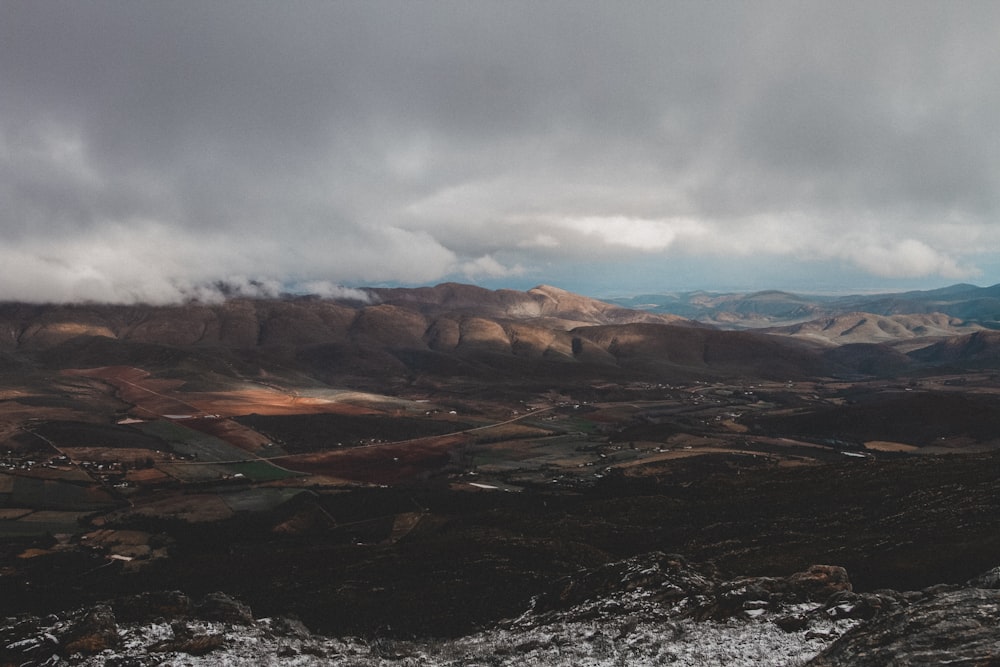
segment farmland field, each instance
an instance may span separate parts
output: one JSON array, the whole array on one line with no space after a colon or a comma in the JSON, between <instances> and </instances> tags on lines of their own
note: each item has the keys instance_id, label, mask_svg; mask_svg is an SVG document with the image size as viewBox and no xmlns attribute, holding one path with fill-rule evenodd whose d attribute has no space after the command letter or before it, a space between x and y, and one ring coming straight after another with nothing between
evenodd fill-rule
<instances>
[{"instance_id":1,"label":"farmland field","mask_svg":"<svg viewBox=\"0 0 1000 667\"><path fill-rule=\"evenodd\" d=\"M451 433L469 428L471 424L465 422L404 416L388 418L382 415L305 414L276 416L252 415L237 417L236 421L268 436L289 454L305 453L329 450L341 446L355 446L375 441L392 442Z\"/></svg>"},{"instance_id":2,"label":"farmland field","mask_svg":"<svg viewBox=\"0 0 1000 667\"><path fill-rule=\"evenodd\" d=\"M0 514L0 538L7 538L76 533L80 531L86 519L92 513L75 511L34 511L21 509L9 513L10 519Z\"/></svg>"},{"instance_id":3,"label":"farmland field","mask_svg":"<svg viewBox=\"0 0 1000 667\"><path fill-rule=\"evenodd\" d=\"M26 507L51 510L93 511L111 508L119 503L106 491L98 487L63 481L42 479L18 475L0 474L0 503L7 507Z\"/></svg>"},{"instance_id":4,"label":"farmland field","mask_svg":"<svg viewBox=\"0 0 1000 667\"><path fill-rule=\"evenodd\" d=\"M157 438L169 444L172 450L183 456L204 462L215 461L239 461L248 457L246 452L225 442L213 436L198 432L173 421L159 420L144 423L139 426L143 433Z\"/></svg>"}]
</instances>

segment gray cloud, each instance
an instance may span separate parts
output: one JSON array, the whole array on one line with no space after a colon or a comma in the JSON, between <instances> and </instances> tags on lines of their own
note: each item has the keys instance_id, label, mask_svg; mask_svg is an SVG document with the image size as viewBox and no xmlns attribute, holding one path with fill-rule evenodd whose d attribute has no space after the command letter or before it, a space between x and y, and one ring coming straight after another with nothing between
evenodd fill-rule
<instances>
[{"instance_id":1,"label":"gray cloud","mask_svg":"<svg viewBox=\"0 0 1000 667\"><path fill-rule=\"evenodd\" d=\"M567 288L588 285L599 265L607 279L639 284L626 265L643 266L643 289L669 289L681 280L710 287L718 275L760 271L759 261L832 267L843 282L974 279L997 282L1000 197L1000 46L995 37L1000 8L996 3L879 2L651 3L388 2L360 3L28 3L0 1L0 298L172 301L222 280L233 284L299 286L334 296L337 285L432 282L452 278L511 284L562 281ZM769 280L797 285L801 274L767 270Z\"/></svg>"}]
</instances>

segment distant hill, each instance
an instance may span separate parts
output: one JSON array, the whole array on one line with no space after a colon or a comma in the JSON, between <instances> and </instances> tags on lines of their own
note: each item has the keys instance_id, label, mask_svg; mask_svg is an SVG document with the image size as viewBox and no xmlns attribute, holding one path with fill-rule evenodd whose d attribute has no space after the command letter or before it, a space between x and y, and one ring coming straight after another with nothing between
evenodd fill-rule
<instances>
[{"instance_id":1,"label":"distant hill","mask_svg":"<svg viewBox=\"0 0 1000 667\"><path fill-rule=\"evenodd\" d=\"M744 328L767 326L776 323L804 321L828 313L823 304L832 300L819 297L806 297L780 291L771 290L752 293L716 293L701 291L643 295L610 299L614 303L623 307L643 310L653 313L671 314L699 321L722 325L738 325Z\"/></svg>"},{"instance_id":2,"label":"distant hill","mask_svg":"<svg viewBox=\"0 0 1000 667\"><path fill-rule=\"evenodd\" d=\"M670 314L727 329L760 329L772 333L803 338L835 345L862 343L896 343L904 345L906 351L934 343L945 337L966 335L985 329L1000 329L1000 284L984 288L966 284L957 284L941 289L870 295L853 295L837 297L801 295L778 291L735 293L686 292L662 294L645 294L634 297L611 299L614 304L651 313Z\"/></svg>"},{"instance_id":3,"label":"distant hill","mask_svg":"<svg viewBox=\"0 0 1000 667\"><path fill-rule=\"evenodd\" d=\"M933 337L938 338L972 333L984 329L981 325L937 312L925 314L880 315L862 312L852 312L844 314L824 317L801 323L763 329L768 332L811 339L838 345L860 343L895 342Z\"/></svg>"}]
</instances>

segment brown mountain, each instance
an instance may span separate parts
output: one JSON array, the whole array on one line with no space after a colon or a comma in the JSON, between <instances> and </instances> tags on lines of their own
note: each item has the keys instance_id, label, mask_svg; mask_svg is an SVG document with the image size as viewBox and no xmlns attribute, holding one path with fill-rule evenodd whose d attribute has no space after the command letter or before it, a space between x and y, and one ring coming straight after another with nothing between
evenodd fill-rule
<instances>
[{"instance_id":1,"label":"brown mountain","mask_svg":"<svg viewBox=\"0 0 1000 667\"><path fill-rule=\"evenodd\" d=\"M260 300L235 299L219 304L190 304L174 306L40 305L11 303L0 305L0 347L46 348L79 336L101 337L133 342L180 346L220 346L240 348L263 346L290 346L353 341L374 342L392 347L422 344L432 323L444 318L461 323L471 319L527 322L550 329L562 330L581 325L643 322L691 324L682 318L630 310L543 285L523 293L511 290L492 291L469 285L445 284L434 287L369 290L377 303L370 305L311 298ZM507 336L496 328L486 338ZM474 337L476 324L462 326Z\"/></svg>"},{"instance_id":2,"label":"brown mountain","mask_svg":"<svg viewBox=\"0 0 1000 667\"><path fill-rule=\"evenodd\" d=\"M484 317L533 321L553 328L566 329L579 325L642 322L681 324L690 325L689 321L677 315L652 313L626 308L576 294L551 286L541 285L524 292L504 289L494 291L475 286L453 283L447 283L431 287L370 289L370 293L383 303L409 308L430 316L445 314L473 314Z\"/></svg>"},{"instance_id":3,"label":"brown mountain","mask_svg":"<svg viewBox=\"0 0 1000 667\"><path fill-rule=\"evenodd\" d=\"M234 299L218 304L194 303L174 306L44 305L9 303L0 305L0 350L9 364L25 363L60 369L131 364L177 376L192 377L212 373L216 378L257 376L262 372L327 383L362 379L367 382L398 381L419 376L458 376L482 379L616 379L743 375L776 377L824 374L828 366L819 345L753 332L722 332L673 316L630 310L544 285L527 291L489 290L467 285L447 284L424 288L372 289L370 304L307 297L263 300Z\"/></svg>"}]
</instances>

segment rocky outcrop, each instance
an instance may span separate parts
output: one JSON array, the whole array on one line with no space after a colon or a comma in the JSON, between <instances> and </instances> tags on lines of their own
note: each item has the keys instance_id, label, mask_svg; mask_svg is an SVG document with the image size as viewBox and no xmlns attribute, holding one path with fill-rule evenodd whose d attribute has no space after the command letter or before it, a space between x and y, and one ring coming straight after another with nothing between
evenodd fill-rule
<instances>
[{"instance_id":1,"label":"rocky outcrop","mask_svg":"<svg viewBox=\"0 0 1000 667\"><path fill-rule=\"evenodd\" d=\"M938 585L921 591L901 592L889 590L853 592L846 570L838 566L817 565L786 577L744 577L724 580L711 568L695 566L681 556L655 553L613 563L566 578L534 599L531 610L506 626L523 629L560 623L593 620L608 622L615 618L660 619L668 625L682 619L722 622L764 620L787 632L834 642L808 665L815 667L884 667L888 665L956 665L979 667L1000 665L1000 568L995 568L967 582L964 587ZM836 639L846 627L854 628Z\"/></svg>"},{"instance_id":2,"label":"rocky outcrop","mask_svg":"<svg viewBox=\"0 0 1000 667\"><path fill-rule=\"evenodd\" d=\"M718 581L711 570L704 572L694 567L681 555L654 552L584 571L556 582L551 589L535 597L529 611L514 623L519 626L540 625L557 621L576 620L642 612L655 614L658 608L668 605L684 604L696 607L707 604L718 587Z\"/></svg>"},{"instance_id":3,"label":"rocky outcrop","mask_svg":"<svg viewBox=\"0 0 1000 667\"><path fill-rule=\"evenodd\" d=\"M254 619L247 605L220 592L196 601L179 592L148 592L60 615L10 618L0 622L0 667L114 666L167 664L204 665L302 665L353 664L370 667L413 662L431 667L461 664L590 664L594 665L643 664L761 666L862 667L941 664L981 667L1000 665L1000 589L981 587L996 584L999 567L971 580L967 586L941 585L915 592L854 592L844 568L820 564L786 577L724 577L711 566L693 564L681 556L655 552L583 571L561 580L535 598L523 616L475 634L449 640L394 640L383 637L331 638L312 634L299 620L286 618Z\"/></svg>"},{"instance_id":4,"label":"rocky outcrop","mask_svg":"<svg viewBox=\"0 0 1000 667\"><path fill-rule=\"evenodd\" d=\"M889 591L846 597L831 609L843 608L856 617L869 621L846 634L808 664L812 667L883 667L887 665L953 665L967 667L994 667L1000 664L1000 567L995 567L968 581L963 587L940 585L915 592L900 593Z\"/></svg>"},{"instance_id":5,"label":"rocky outcrop","mask_svg":"<svg viewBox=\"0 0 1000 667\"><path fill-rule=\"evenodd\" d=\"M55 615L42 619L31 617L16 619L7 619L8 623L0 631L0 666L16 665L23 666L58 664L58 656L83 655L92 655L118 646L121 640L115 616L110 606L101 604L89 609L79 610L61 618Z\"/></svg>"},{"instance_id":6,"label":"rocky outcrop","mask_svg":"<svg viewBox=\"0 0 1000 667\"><path fill-rule=\"evenodd\" d=\"M897 665L947 665L969 667L994 667L1000 664L1000 589L963 588L934 595L878 616L868 623L843 636L809 663L810 667L883 667Z\"/></svg>"},{"instance_id":7,"label":"rocky outcrop","mask_svg":"<svg viewBox=\"0 0 1000 667\"><path fill-rule=\"evenodd\" d=\"M183 593L175 591L160 591L125 597L89 608L42 618L28 616L6 619L0 627L0 667L16 665L23 667L64 664L61 659L73 656L95 656L117 649L122 643L122 626L146 625L156 627L169 622L172 635L143 647L143 652L158 653L168 652L203 655L224 646L223 632L205 630L206 624L215 624L222 628L251 625L255 622L248 606L223 593L210 593L197 603ZM285 620L275 626L278 631L293 635L301 634L304 628L299 621Z\"/></svg>"},{"instance_id":8,"label":"rocky outcrop","mask_svg":"<svg viewBox=\"0 0 1000 667\"><path fill-rule=\"evenodd\" d=\"M653 552L610 564L565 578L534 599L530 610L512 624L523 627L541 625L557 621L580 620L627 614L641 614L647 617L668 616L704 620L747 619L765 612L776 614L804 605L810 611L828 618L856 618L845 606L850 600L852 613L859 596L845 599L844 595L853 595L847 571L838 566L817 565L786 577L745 577L724 580L711 566L692 564L681 555ZM802 630L810 621L803 616Z\"/></svg>"},{"instance_id":9,"label":"rocky outcrop","mask_svg":"<svg viewBox=\"0 0 1000 667\"><path fill-rule=\"evenodd\" d=\"M1000 589L1000 566L991 569L975 577L966 583L966 587L988 589Z\"/></svg>"}]
</instances>

